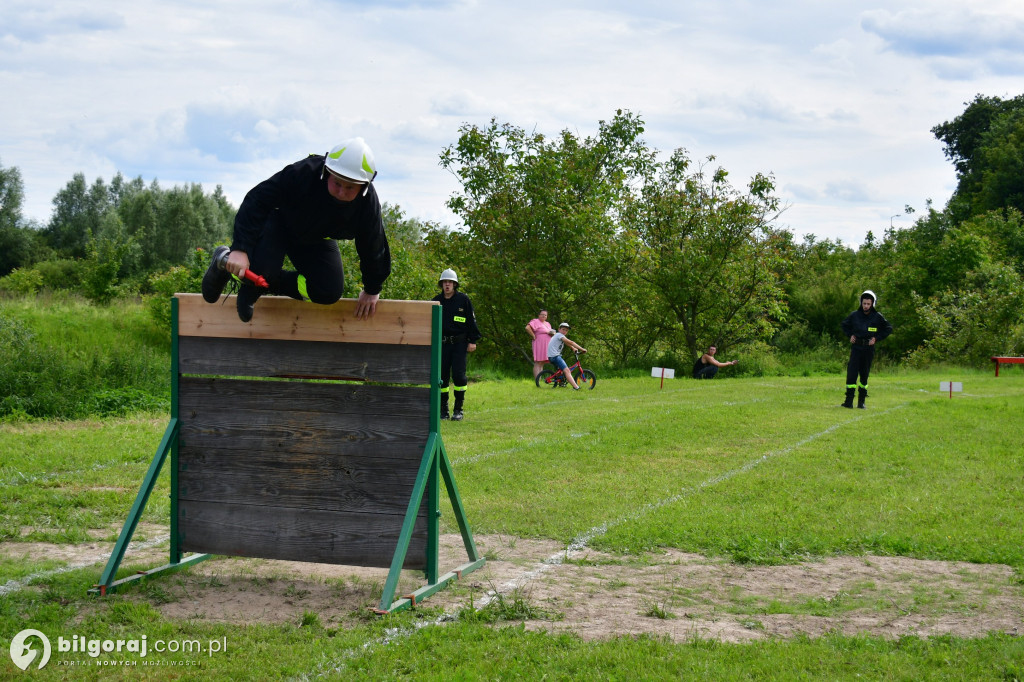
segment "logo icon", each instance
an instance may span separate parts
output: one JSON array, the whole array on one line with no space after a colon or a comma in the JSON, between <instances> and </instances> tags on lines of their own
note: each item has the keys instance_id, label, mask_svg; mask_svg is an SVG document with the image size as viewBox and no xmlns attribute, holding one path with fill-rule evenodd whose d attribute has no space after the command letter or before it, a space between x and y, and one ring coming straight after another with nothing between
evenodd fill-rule
<instances>
[{"instance_id":1,"label":"logo icon","mask_svg":"<svg viewBox=\"0 0 1024 682\"><path fill-rule=\"evenodd\" d=\"M26 670L36 657L38 651L25 643L30 637L36 637L40 639L43 645L43 653L37 668L42 669L51 657L51 644L46 635L36 629L25 629L17 634L12 640L10 646L10 653L13 663L22 670Z\"/></svg>"}]
</instances>

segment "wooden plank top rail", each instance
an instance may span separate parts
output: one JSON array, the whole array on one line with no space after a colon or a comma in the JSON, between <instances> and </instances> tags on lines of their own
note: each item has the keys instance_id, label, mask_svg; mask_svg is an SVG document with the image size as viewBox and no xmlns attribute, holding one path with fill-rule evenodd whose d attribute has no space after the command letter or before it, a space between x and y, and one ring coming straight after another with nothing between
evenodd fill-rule
<instances>
[{"instance_id":1,"label":"wooden plank top rail","mask_svg":"<svg viewBox=\"0 0 1024 682\"><path fill-rule=\"evenodd\" d=\"M242 323L238 318L233 298L213 304L207 304L201 295L178 293L179 307L178 332L180 336L292 340L431 346L431 308L438 304L432 301L409 301L380 299L373 317L363 321L355 318L356 299L343 299L332 305L320 305L277 296L263 296L256 305L254 317L249 323Z\"/></svg>"}]
</instances>

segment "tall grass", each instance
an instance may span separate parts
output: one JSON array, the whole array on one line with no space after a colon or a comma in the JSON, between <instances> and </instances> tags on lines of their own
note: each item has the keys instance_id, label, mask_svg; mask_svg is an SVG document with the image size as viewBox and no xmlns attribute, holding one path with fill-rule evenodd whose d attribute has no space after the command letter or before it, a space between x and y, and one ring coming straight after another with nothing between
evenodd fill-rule
<instances>
[{"instance_id":1,"label":"tall grass","mask_svg":"<svg viewBox=\"0 0 1024 682\"><path fill-rule=\"evenodd\" d=\"M140 304L116 302L106 307L93 306L71 296L40 298L0 299L0 419L52 418L75 419L89 415L106 416L167 409L169 395L169 331L157 330Z\"/></svg>"}]
</instances>

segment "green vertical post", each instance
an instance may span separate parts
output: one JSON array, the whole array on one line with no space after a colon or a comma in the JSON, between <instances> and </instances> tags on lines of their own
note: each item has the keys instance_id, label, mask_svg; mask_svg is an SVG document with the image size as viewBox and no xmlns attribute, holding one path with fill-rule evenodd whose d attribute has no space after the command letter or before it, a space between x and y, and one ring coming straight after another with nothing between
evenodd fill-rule
<instances>
[{"instance_id":1,"label":"green vertical post","mask_svg":"<svg viewBox=\"0 0 1024 682\"><path fill-rule=\"evenodd\" d=\"M182 554L180 546L178 530L178 493L179 439L176 435L170 444L170 548L169 565L180 563ZM179 379L180 375L179 358L179 301L176 296L171 299L171 338L170 397L171 401L170 410L172 421L179 424Z\"/></svg>"},{"instance_id":2,"label":"green vertical post","mask_svg":"<svg viewBox=\"0 0 1024 682\"><path fill-rule=\"evenodd\" d=\"M439 573L439 557L440 477L439 457L441 440L439 432L440 426L439 407L440 409L442 307L438 305L432 308L431 379L431 417L431 430L438 434L435 443L427 486L428 507L427 512L426 579L429 584L437 583Z\"/></svg>"}]
</instances>

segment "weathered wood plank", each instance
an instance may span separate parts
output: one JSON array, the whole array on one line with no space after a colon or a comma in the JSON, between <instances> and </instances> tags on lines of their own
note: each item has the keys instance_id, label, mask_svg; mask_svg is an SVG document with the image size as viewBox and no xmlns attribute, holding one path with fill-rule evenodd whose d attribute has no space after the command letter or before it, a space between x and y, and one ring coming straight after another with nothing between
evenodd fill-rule
<instances>
[{"instance_id":1,"label":"weathered wood plank","mask_svg":"<svg viewBox=\"0 0 1024 682\"><path fill-rule=\"evenodd\" d=\"M431 363L429 346L392 345L263 339L181 336L179 340L179 371L183 374L197 374L258 377L305 376L325 378L356 379L375 382L418 384L429 384Z\"/></svg>"},{"instance_id":2,"label":"weathered wood plank","mask_svg":"<svg viewBox=\"0 0 1024 682\"><path fill-rule=\"evenodd\" d=\"M280 452L319 454L353 454L411 461L418 463L429 434L429 388L277 381L262 381L183 377L179 387L180 446L195 450L216 449L275 453Z\"/></svg>"},{"instance_id":3,"label":"weathered wood plank","mask_svg":"<svg viewBox=\"0 0 1024 682\"><path fill-rule=\"evenodd\" d=\"M403 517L398 515L359 514L280 507L259 507L232 504L182 501L179 505L179 535L183 551L284 560L380 567L389 567L400 535ZM423 569L426 564L426 521L421 516L416 523L404 564L406 569Z\"/></svg>"},{"instance_id":4,"label":"weathered wood plank","mask_svg":"<svg viewBox=\"0 0 1024 682\"><path fill-rule=\"evenodd\" d=\"M429 418L429 388L423 387L389 386L282 380L256 380L198 377L181 377L179 384L179 415L183 418L189 417L189 411L203 409L220 414L275 411L322 413L333 416L356 415L371 421L378 414Z\"/></svg>"},{"instance_id":5,"label":"weathered wood plank","mask_svg":"<svg viewBox=\"0 0 1024 682\"><path fill-rule=\"evenodd\" d=\"M314 455L302 453L278 453L213 450L197 451L182 447L179 457L179 500L215 502L230 501L235 504L291 507L321 510L404 515L415 484L419 461L404 461L362 456Z\"/></svg>"},{"instance_id":6,"label":"weathered wood plank","mask_svg":"<svg viewBox=\"0 0 1024 682\"><path fill-rule=\"evenodd\" d=\"M193 336L387 344L431 345L432 309L436 303L431 301L404 301L383 299L378 302L376 313L366 321L355 318L355 299L343 299L332 305L319 305L277 296L264 296L257 302L253 318L248 324L238 320L233 297L223 303L207 304L199 294L175 294L179 301L178 336Z\"/></svg>"}]
</instances>

